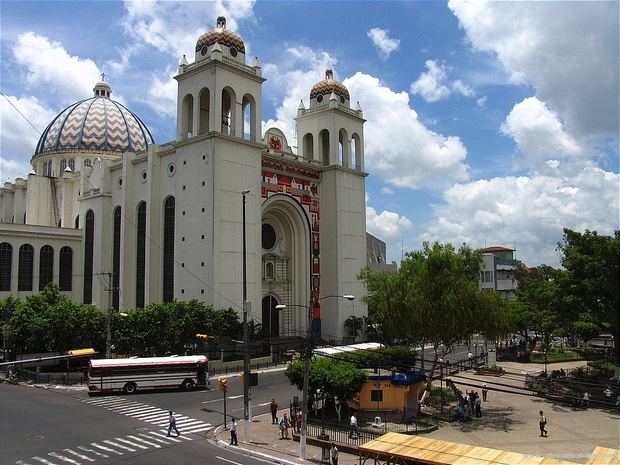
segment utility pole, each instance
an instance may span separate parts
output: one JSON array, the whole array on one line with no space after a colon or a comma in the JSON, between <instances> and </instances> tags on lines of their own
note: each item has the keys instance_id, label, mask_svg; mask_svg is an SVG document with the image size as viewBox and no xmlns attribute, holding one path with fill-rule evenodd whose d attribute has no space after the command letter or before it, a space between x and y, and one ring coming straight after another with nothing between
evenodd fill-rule
<instances>
[{"instance_id":1,"label":"utility pole","mask_svg":"<svg viewBox=\"0 0 620 465\"><path fill-rule=\"evenodd\" d=\"M111 358L112 343L111 330L112 303L112 293L114 289L113 285L112 276L112 272L101 272L96 275L104 275L108 277L108 285L105 289L108 293L107 321L106 326L106 358Z\"/></svg>"},{"instance_id":2,"label":"utility pole","mask_svg":"<svg viewBox=\"0 0 620 465\"><path fill-rule=\"evenodd\" d=\"M249 388L250 368L249 336L248 325L248 313L250 310L250 302L247 301L247 270L246 261L247 257L246 242L246 195L250 191L245 189L242 193L242 212L243 234L243 244L242 248L243 262L242 272L243 274L243 331L244 353L244 381L243 385L244 389L244 436L246 444L250 442L250 432L249 428L250 416L250 392Z\"/></svg>"}]
</instances>

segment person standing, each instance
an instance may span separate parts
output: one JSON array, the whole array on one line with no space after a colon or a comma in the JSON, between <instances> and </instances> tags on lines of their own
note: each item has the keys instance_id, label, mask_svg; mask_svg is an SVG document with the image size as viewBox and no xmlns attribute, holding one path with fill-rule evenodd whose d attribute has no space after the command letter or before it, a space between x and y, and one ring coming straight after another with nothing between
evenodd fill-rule
<instances>
[{"instance_id":1,"label":"person standing","mask_svg":"<svg viewBox=\"0 0 620 465\"><path fill-rule=\"evenodd\" d=\"M546 429L547 420L542 410L540 411L539 412L539 419L540 437L547 437L548 433Z\"/></svg>"},{"instance_id":2,"label":"person standing","mask_svg":"<svg viewBox=\"0 0 620 465\"><path fill-rule=\"evenodd\" d=\"M589 402L591 397L590 395L586 390L583 395L583 403L585 407L585 408L589 408Z\"/></svg>"},{"instance_id":3,"label":"person standing","mask_svg":"<svg viewBox=\"0 0 620 465\"><path fill-rule=\"evenodd\" d=\"M180 433L176 426L176 420L174 416L172 411L169 411L169 424L166 437L170 437L171 436L171 432L173 429L176 433L177 437L181 434Z\"/></svg>"},{"instance_id":4,"label":"person standing","mask_svg":"<svg viewBox=\"0 0 620 465\"><path fill-rule=\"evenodd\" d=\"M354 413L351 417L350 420L350 429L349 438L357 438L358 436L358 426L357 419Z\"/></svg>"},{"instance_id":5,"label":"person standing","mask_svg":"<svg viewBox=\"0 0 620 465\"><path fill-rule=\"evenodd\" d=\"M335 444L335 443L332 442L330 451L331 455L332 465L338 465L338 460L339 452Z\"/></svg>"},{"instance_id":6,"label":"person standing","mask_svg":"<svg viewBox=\"0 0 620 465\"><path fill-rule=\"evenodd\" d=\"M487 395L488 391L487 384L485 383L483 383L482 393L483 401L487 402Z\"/></svg>"},{"instance_id":7,"label":"person standing","mask_svg":"<svg viewBox=\"0 0 620 465\"><path fill-rule=\"evenodd\" d=\"M272 417L272 424L278 424L277 414L278 406L277 402L272 397L272 400L270 404L270 408Z\"/></svg>"},{"instance_id":8,"label":"person standing","mask_svg":"<svg viewBox=\"0 0 620 465\"><path fill-rule=\"evenodd\" d=\"M475 416L476 418L480 418L482 417L481 412L481 401L480 397L479 397L476 392L474 404L475 406Z\"/></svg>"},{"instance_id":9,"label":"person standing","mask_svg":"<svg viewBox=\"0 0 620 465\"><path fill-rule=\"evenodd\" d=\"M230 431L231 438L230 443L230 445L238 446L237 433L237 427L236 418L233 417L231 426Z\"/></svg>"},{"instance_id":10,"label":"person standing","mask_svg":"<svg viewBox=\"0 0 620 465\"><path fill-rule=\"evenodd\" d=\"M280 420L279 423L280 435L280 439L288 439L288 435L289 421L286 413L285 412L283 416Z\"/></svg>"}]
</instances>

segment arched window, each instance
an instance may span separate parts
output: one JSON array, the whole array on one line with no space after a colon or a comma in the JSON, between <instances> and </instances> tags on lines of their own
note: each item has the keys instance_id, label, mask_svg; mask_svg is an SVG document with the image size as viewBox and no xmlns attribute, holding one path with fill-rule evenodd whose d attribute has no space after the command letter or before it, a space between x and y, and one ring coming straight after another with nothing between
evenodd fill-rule
<instances>
[{"instance_id":1,"label":"arched window","mask_svg":"<svg viewBox=\"0 0 620 465\"><path fill-rule=\"evenodd\" d=\"M119 301L120 291L119 287L120 271L121 237L121 207L117 206L114 210L113 215L113 244L112 249L113 253L112 262L112 298L113 300L112 305L113 309L119 309Z\"/></svg>"},{"instance_id":2,"label":"arched window","mask_svg":"<svg viewBox=\"0 0 620 465\"><path fill-rule=\"evenodd\" d=\"M59 257L59 287L61 291L72 291L72 260L73 252L71 248L67 246L60 248Z\"/></svg>"},{"instance_id":3,"label":"arched window","mask_svg":"<svg viewBox=\"0 0 620 465\"><path fill-rule=\"evenodd\" d=\"M341 166L350 167L350 159L349 161L350 156L349 143L348 136L346 130L342 129L339 132L339 163Z\"/></svg>"},{"instance_id":4,"label":"arched window","mask_svg":"<svg viewBox=\"0 0 620 465\"><path fill-rule=\"evenodd\" d=\"M84 238L85 239L84 246L84 272L83 301L84 304L92 304L93 273L94 245L94 238L95 218L93 210L88 210L86 216Z\"/></svg>"},{"instance_id":5,"label":"arched window","mask_svg":"<svg viewBox=\"0 0 620 465\"><path fill-rule=\"evenodd\" d=\"M53 272L54 250L50 245L46 245L41 248L39 254L39 291L43 290L45 286L49 283L53 281Z\"/></svg>"},{"instance_id":6,"label":"arched window","mask_svg":"<svg viewBox=\"0 0 620 465\"><path fill-rule=\"evenodd\" d=\"M70 159L68 162L68 164L69 168L73 171L75 171L75 159Z\"/></svg>"},{"instance_id":7,"label":"arched window","mask_svg":"<svg viewBox=\"0 0 620 465\"><path fill-rule=\"evenodd\" d=\"M65 168L66 170L67 163L65 159L62 159L60 162L60 175L61 177L63 172L64 173Z\"/></svg>"},{"instance_id":8,"label":"arched window","mask_svg":"<svg viewBox=\"0 0 620 465\"><path fill-rule=\"evenodd\" d=\"M210 92L208 88L204 88L200 93L200 99L199 128L199 134L206 134L209 130L210 103Z\"/></svg>"},{"instance_id":9,"label":"arched window","mask_svg":"<svg viewBox=\"0 0 620 465\"><path fill-rule=\"evenodd\" d=\"M146 202L143 201L139 203L137 210L137 219L136 256L136 308L143 308L145 304L145 270L146 248Z\"/></svg>"},{"instance_id":10,"label":"arched window","mask_svg":"<svg viewBox=\"0 0 620 465\"><path fill-rule=\"evenodd\" d=\"M328 130L324 129L319 134L319 139L320 159L322 163L326 166L330 164L330 135Z\"/></svg>"},{"instance_id":11,"label":"arched window","mask_svg":"<svg viewBox=\"0 0 620 465\"><path fill-rule=\"evenodd\" d=\"M221 125L221 132L230 135L235 135L235 104L236 100L234 91L228 87L222 90L221 109L221 116L222 120Z\"/></svg>"},{"instance_id":12,"label":"arched window","mask_svg":"<svg viewBox=\"0 0 620 465\"><path fill-rule=\"evenodd\" d=\"M359 136L357 133L353 133L351 140L351 149L352 153L351 160L351 167L361 171L361 165L362 156L361 149L361 144Z\"/></svg>"},{"instance_id":13,"label":"arched window","mask_svg":"<svg viewBox=\"0 0 620 465\"><path fill-rule=\"evenodd\" d=\"M273 262L266 262L265 267L265 279L268 280L273 280L274 278L274 266Z\"/></svg>"},{"instance_id":14,"label":"arched window","mask_svg":"<svg viewBox=\"0 0 620 465\"><path fill-rule=\"evenodd\" d=\"M164 207L163 243L163 302L171 302L174 298L174 253L175 231L175 198L171 196L165 200Z\"/></svg>"},{"instance_id":15,"label":"arched window","mask_svg":"<svg viewBox=\"0 0 620 465\"><path fill-rule=\"evenodd\" d=\"M29 244L25 244L20 247L19 251L18 274L18 291L32 291L33 287L33 274L34 252L34 248Z\"/></svg>"},{"instance_id":16,"label":"arched window","mask_svg":"<svg viewBox=\"0 0 620 465\"><path fill-rule=\"evenodd\" d=\"M188 93L183 100L181 128L182 134L182 140L184 140L192 137L193 125L193 115L194 99L192 95Z\"/></svg>"},{"instance_id":17,"label":"arched window","mask_svg":"<svg viewBox=\"0 0 620 465\"><path fill-rule=\"evenodd\" d=\"M85 167L92 167L92 161L89 159L85 159L83 164L84 164Z\"/></svg>"},{"instance_id":18,"label":"arched window","mask_svg":"<svg viewBox=\"0 0 620 465\"><path fill-rule=\"evenodd\" d=\"M313 160L314 158L314 152L313 135L310 133L308 133L304 135L303 140L303 155L306 159Z\"/></svg>"},{"instance_id":19,"label":"arched window","mask_svg":"<svg viewBox=\"0 0 620 465\"><path fill-rule=\"evenodd\" d=\"M251 95L247 94L243 96L242 102L243 120L243 128L242 137L247 140L256 140L256 104L254 99Z\"/></svg>"},{"instance_id":20,"label":"arched window","mask_svg":"<svg viewBox=\"0 0 620 465\"><path fill-rule=\"evenodd\" d=\"M6 242L2 242L0 245L0 291L10 291L11 283L12 257L12 252L13 248L10 244Z\"/></svg>"}]
</instances>

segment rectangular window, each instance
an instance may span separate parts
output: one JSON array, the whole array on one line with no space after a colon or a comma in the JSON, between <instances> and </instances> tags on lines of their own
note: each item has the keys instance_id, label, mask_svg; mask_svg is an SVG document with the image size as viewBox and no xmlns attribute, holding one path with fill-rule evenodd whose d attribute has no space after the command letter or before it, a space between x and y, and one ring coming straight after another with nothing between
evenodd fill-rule
<instances>
[{"instance_id":1,"label":"rectangular window","mask_svg":"<svg viewBox=\"0 0 620 465\"><path fill-rule=\"evenodd\" d=\"M383 390L371 390L371 401L374 402L382 402L383 400Z\"/></svg>"}]
</instances>

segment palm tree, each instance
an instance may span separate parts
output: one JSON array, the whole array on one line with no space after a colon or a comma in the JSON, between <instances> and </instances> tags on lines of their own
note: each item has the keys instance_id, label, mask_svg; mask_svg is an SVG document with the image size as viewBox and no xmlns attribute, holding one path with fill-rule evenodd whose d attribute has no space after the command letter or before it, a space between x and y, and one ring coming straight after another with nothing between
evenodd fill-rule
<instances>
[{"instance_id":1,"label":"palm tree","mask_svg":"<svg viewBox=\"0 0 620 465\"><path fill-rule=\"evenodd\" d=\"M363 328L364 321L362 317L357 317L352 315L344 321L344 326L347 331L349 335L354 341L360 334Z\"/></svg>"}]
</instances>

